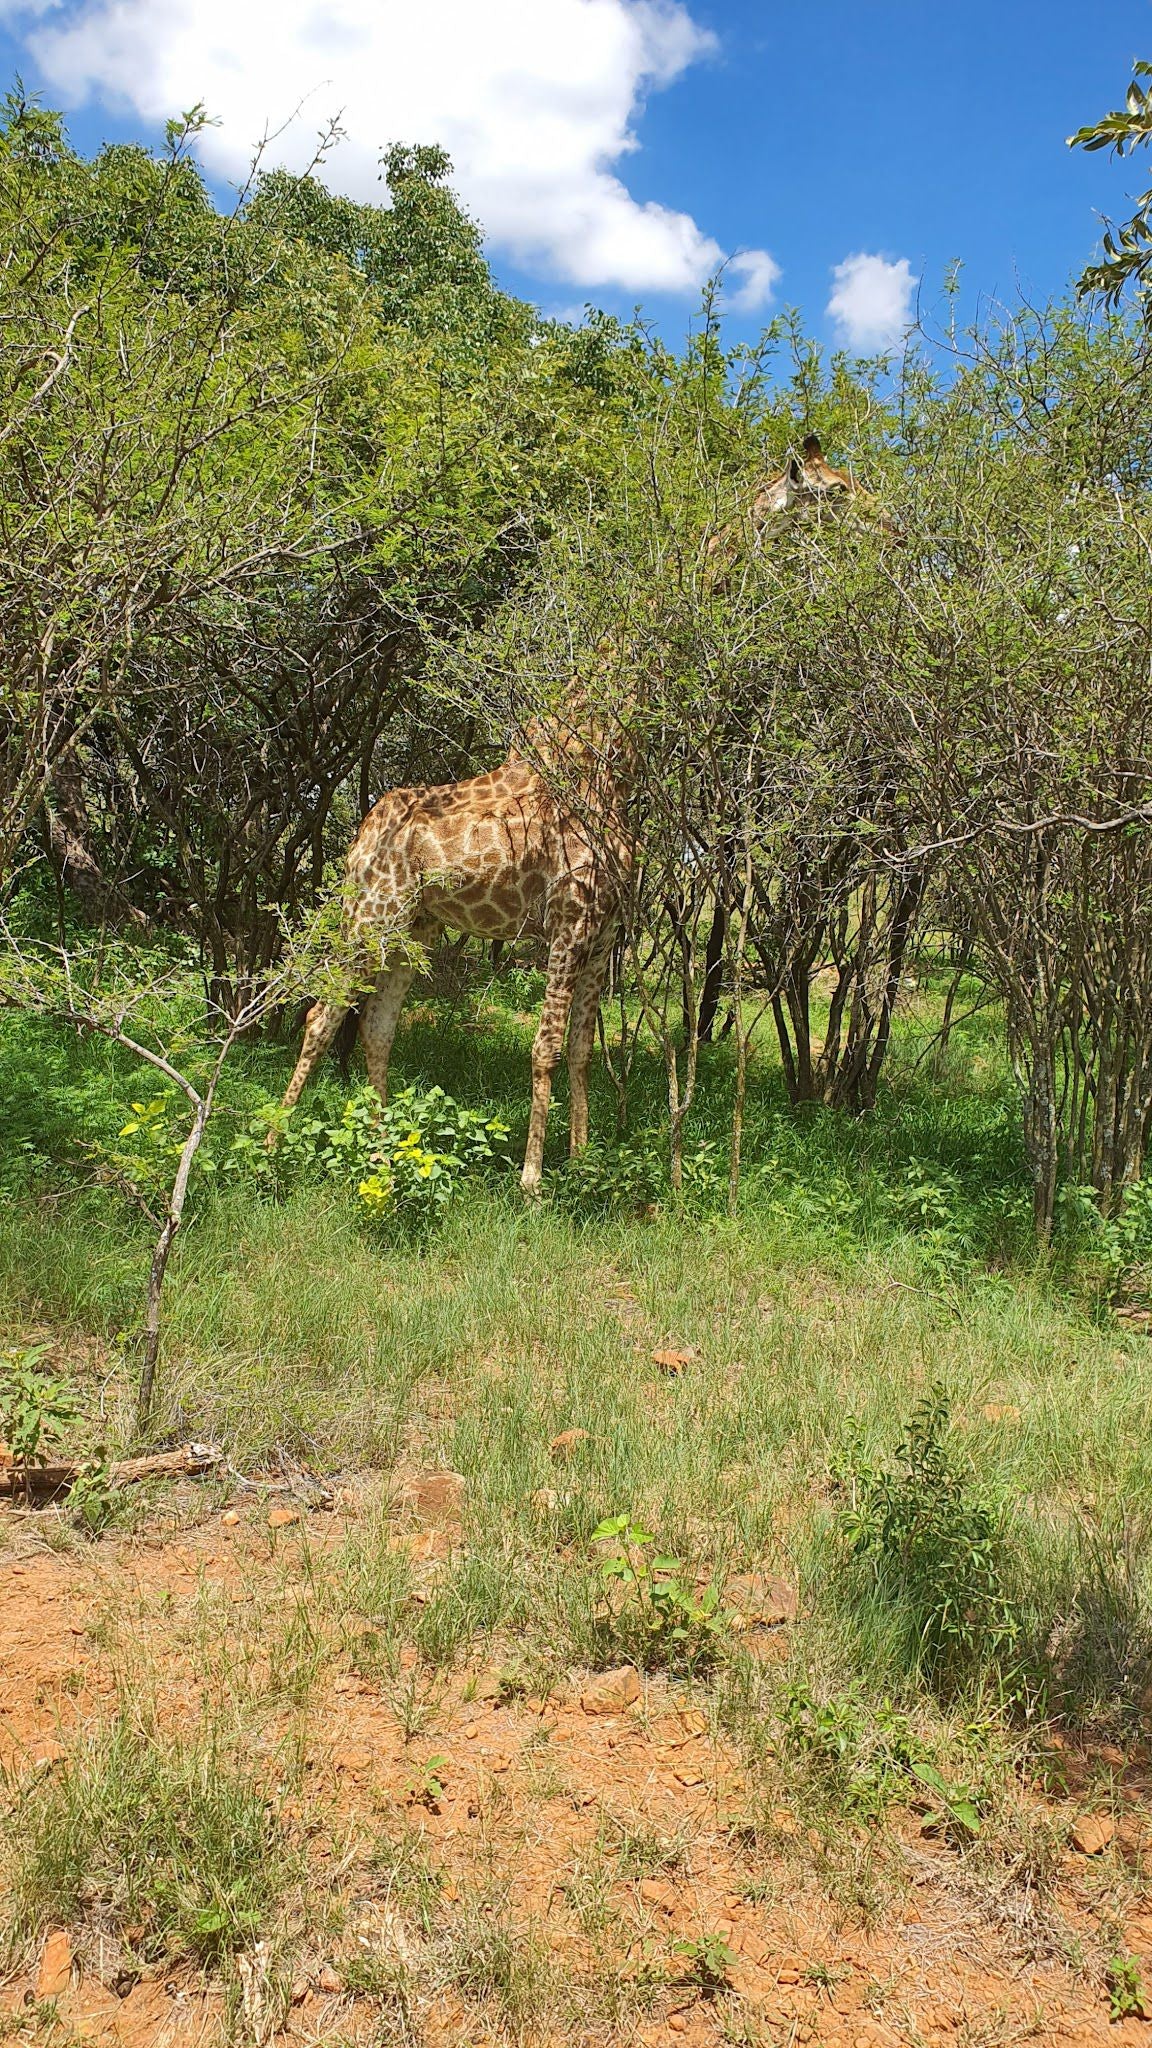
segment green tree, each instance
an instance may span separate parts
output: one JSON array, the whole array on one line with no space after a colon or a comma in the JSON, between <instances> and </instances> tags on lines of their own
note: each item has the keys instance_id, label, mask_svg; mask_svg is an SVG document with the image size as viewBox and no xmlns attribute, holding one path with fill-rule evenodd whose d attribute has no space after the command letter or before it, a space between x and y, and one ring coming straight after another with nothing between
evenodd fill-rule
<instances>
[{"instance_id":1,"label":"green tree","mask_svg":"<svg viewBox=\"0 0 1152 2048\"><path fill-rule=\"evenodd\" d=\"M620 405L608 363L627 349L602 327L597 352L494 287L473 225L452 195L443 151L394 148L385 159L391 206L357 206L328 192L316 176L262 176L232 215L217 214L187 153L203 115L175 124L163 153L116 146L85 162L69 149L58 117L13 98L0 139L0 237L9 253L0 294L0 611L8 627L0 679L0 846L9 875L36 848L27 826L39 816L59 874L88 915L159 918L195 933L218 999L238 1008L279 946L280 915L312 900L371 797L393 781L442 779L480 765L492 736L473 708L451 724L427 718L421 680L438 647L508 594L566 500L609 474Z\"/></svg>"},{"instance_id":2,"label":"green tree","mask_svg":"<svg viewBox=\"0 0 1152 2048\"><path fill-rule=\"evenodd\" d=\"M1106 304L1115 307L1127 286L1133 286L1146 318L1152 318L1148 295L1152 281L1152 187L1141 195L1130 218L1118 226L1109 222L1103 236L1103 259L1086 267L1077 287L1082 295L1100 292ZM1070 147L1080 147L1093 152L1105 149L1122 159L1152 140L1152 87L1140 81L1152 78L1152 62L1137 61L1123 108L1115 109L1068 138Z\"/></svg>"}]
</instances>

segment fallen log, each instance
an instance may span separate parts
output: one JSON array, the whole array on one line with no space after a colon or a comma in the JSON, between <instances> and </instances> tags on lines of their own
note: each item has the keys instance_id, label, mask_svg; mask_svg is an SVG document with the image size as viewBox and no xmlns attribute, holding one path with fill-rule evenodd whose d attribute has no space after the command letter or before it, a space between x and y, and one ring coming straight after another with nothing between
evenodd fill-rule
<instances>
[{"instance_id":1,"label":"fallen log","mask_svg":"<svg viewBox=\"0 0 1152 2048\"><path fill-rule=\"evenodd\" d=\"M224 1453L214 1445L190 1444L179 1449L115 1461L103 1469L109 1487L120 1487L155 1477L168 1478L198 1476L224 1464ZM0 1468L0 1498L41 1499L66 1491L79 1479L102 1469L90 1459L53 1462L32 1466L10 1464Z\"/></svg>"}]
</instances>

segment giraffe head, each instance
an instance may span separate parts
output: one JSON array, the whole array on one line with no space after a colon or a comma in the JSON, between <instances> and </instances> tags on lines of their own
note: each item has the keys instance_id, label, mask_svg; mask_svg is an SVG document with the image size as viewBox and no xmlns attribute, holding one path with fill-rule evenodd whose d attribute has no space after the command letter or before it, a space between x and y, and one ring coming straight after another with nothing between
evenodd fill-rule
<instances>
[{"instance_id":1,"label":"giraffe head","mask_svg":"<svg viewBox=\"0 0 1152 2048\"><path fill-rule=\"evenodd\" d=\"M875 496L861 485L850 472L837 469L825 459L818 436L810 433L804 438L799 455L791 453L783 469L768 478L757 491L744 519L731 522L709 538L704 554L709 582L713 592L722 593L727 587L730 575L750 537L754 551L774 522L828 513L838 517L850 508L897 542L902 534Z\"/></svg>"},{"instance_id":2,"label":"giraffe head","mask_svg":"<svg viewBox=\"0 0 1152 2048\"><path fill-rule=\"evenodd\" d=\"M750 515L758 533L770 518L781 514L799 515L826 510L837 513L852 504L890 530L891 524L874 497L850 473L833 467L825 458L818 437L810 432L804 439L799 456L791 454L784 468L761 487L753 501Z\"/></svg>"}]
</instances>

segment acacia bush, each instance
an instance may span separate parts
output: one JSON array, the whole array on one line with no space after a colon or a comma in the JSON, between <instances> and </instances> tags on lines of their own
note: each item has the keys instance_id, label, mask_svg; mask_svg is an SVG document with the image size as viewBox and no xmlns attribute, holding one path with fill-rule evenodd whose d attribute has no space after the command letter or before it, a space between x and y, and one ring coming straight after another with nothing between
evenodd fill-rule
<instances>
[{"instance_id":1,"label":"acacia bush","mask_svg":"<svg viewBox=\"0 0 1152 2048\"><path fill-rule=\"evenodd\" d=\"M887 678L886 714L899 735L904 779L922 792L946 912L969 937L979 969L1003 1003L1009 1051L1019 1084L1038 1235L1051 1235L1059 1185L1090 1185L1108 1214L1140 1173L1152 1101L1152 728L1150 721L1148 566L1152 544L1146 404L1149 368L1146 336L1118 319L1060 309L1047 318L1023 318L980 346L973 364L927 407L917 483L917 558L902 631L876 669Z\"/></svg>"},{"instance_id":2,"label":"acacia bush","mask_svg":"<svg viewBox=\"0 0 1152 2048\"><path fill-rule=\"evenodd\" d=\"M609 462L615 412L587 346L494 288L472 224L447 185L448 159L437 148L389 151L390 207L357 207L329 195L317 177L259 173L229 216L215 211L190 155L202 116L173 126L162 155L116 146L85 162L70 149L58 118L12 99L0 124L0 484L0 881L45 848L74 904L91 921L173 926L197 940L215 1000L236 1015L279 953L283 916L308 910L368 804L391 781L466 772L486 759L492 735L466 714L448 732L419 694L427 647L507 594L557 504Z\"/></svg>"},{"instance_id":3,"label":"acacia bush","mask_svg":"<svg viewBox=\"0 0 1152 2048\"><path fill-rule=\"evenodd\" d=\"M1121 318L1061 306L977 338L939 374L910 357L897 404L840 363L823 372L802 352L791 390L709 353L708 336L661 377L613 497L556 532L534 571L456 668L510 710L525 747L616 865L642 1019L666 1059L674 1186L700 1076L699 1053L724 990L738 1067L732 1153L735 1199L748 1045L766 1017L774 1021L789 1098L862 1113L875 1104L897 1004L924 940L944 948L1000 1002L1020 1098L1038 1238L1050 1238L1060 1189L1089 1186L1107 1216L1139 1176L1152 1107L1152 758L1149 751L1148 337ZM837 453L864 472L879 494L841 511L752 522L754 488L798 440L797 399Z\"/></svg>"}]
</instances>

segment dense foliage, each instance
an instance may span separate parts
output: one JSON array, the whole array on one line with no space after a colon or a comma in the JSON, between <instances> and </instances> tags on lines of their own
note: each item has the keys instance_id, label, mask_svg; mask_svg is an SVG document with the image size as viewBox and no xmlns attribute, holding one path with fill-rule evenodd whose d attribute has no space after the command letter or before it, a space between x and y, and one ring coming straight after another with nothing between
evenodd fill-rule
<instances>
[{"instance_id":1,"label":"dense foliage","mask_svg":"<svg viewBox=\"0 0 1152 2048\"><path fill-rule=\"evenodd\" d=\"M62 966L35 998L48 928L85 954L89 1006L122 1031L162 972L202 982L201 1047L271 1015L306 984L291 968L300 920L331 899L330 870L369 800L394 782L458 777L497 759L510 731L597 825L595 761L628 796L627 967L612 1066L623 1127L635 1047L647 1035L665 1062L674 1187L684 1192L702 1040L729 1031L737 1057L728 1189L737 1201L749 1055L761 1026L776 1032L789 1099L857 1112L874 1108L901 993L925 955L957 974L975 979L1000 1007L1020 1096L1039 1237L1087 1190L1110 1217L1140 1173L1152 1109L1149 339L1141 323L1085 303L1027 313L900 367L823 361L786 319L755 349L725 349L710 308L683 352L598 317L569 330L499 292L437 148L393 148L383 164L391 204L372 208L332 196L317 173L256 172L231 215L216 211L191 156L201 115L174 124L162 154L119 145L80 159L54 116L12 98L0 129L0 693L0 860L19 968L4 975L9 1000L59 1008ZM812 430L870 491L836 515L755 523L755 488Z\"/></svg>"}]
</instances>

